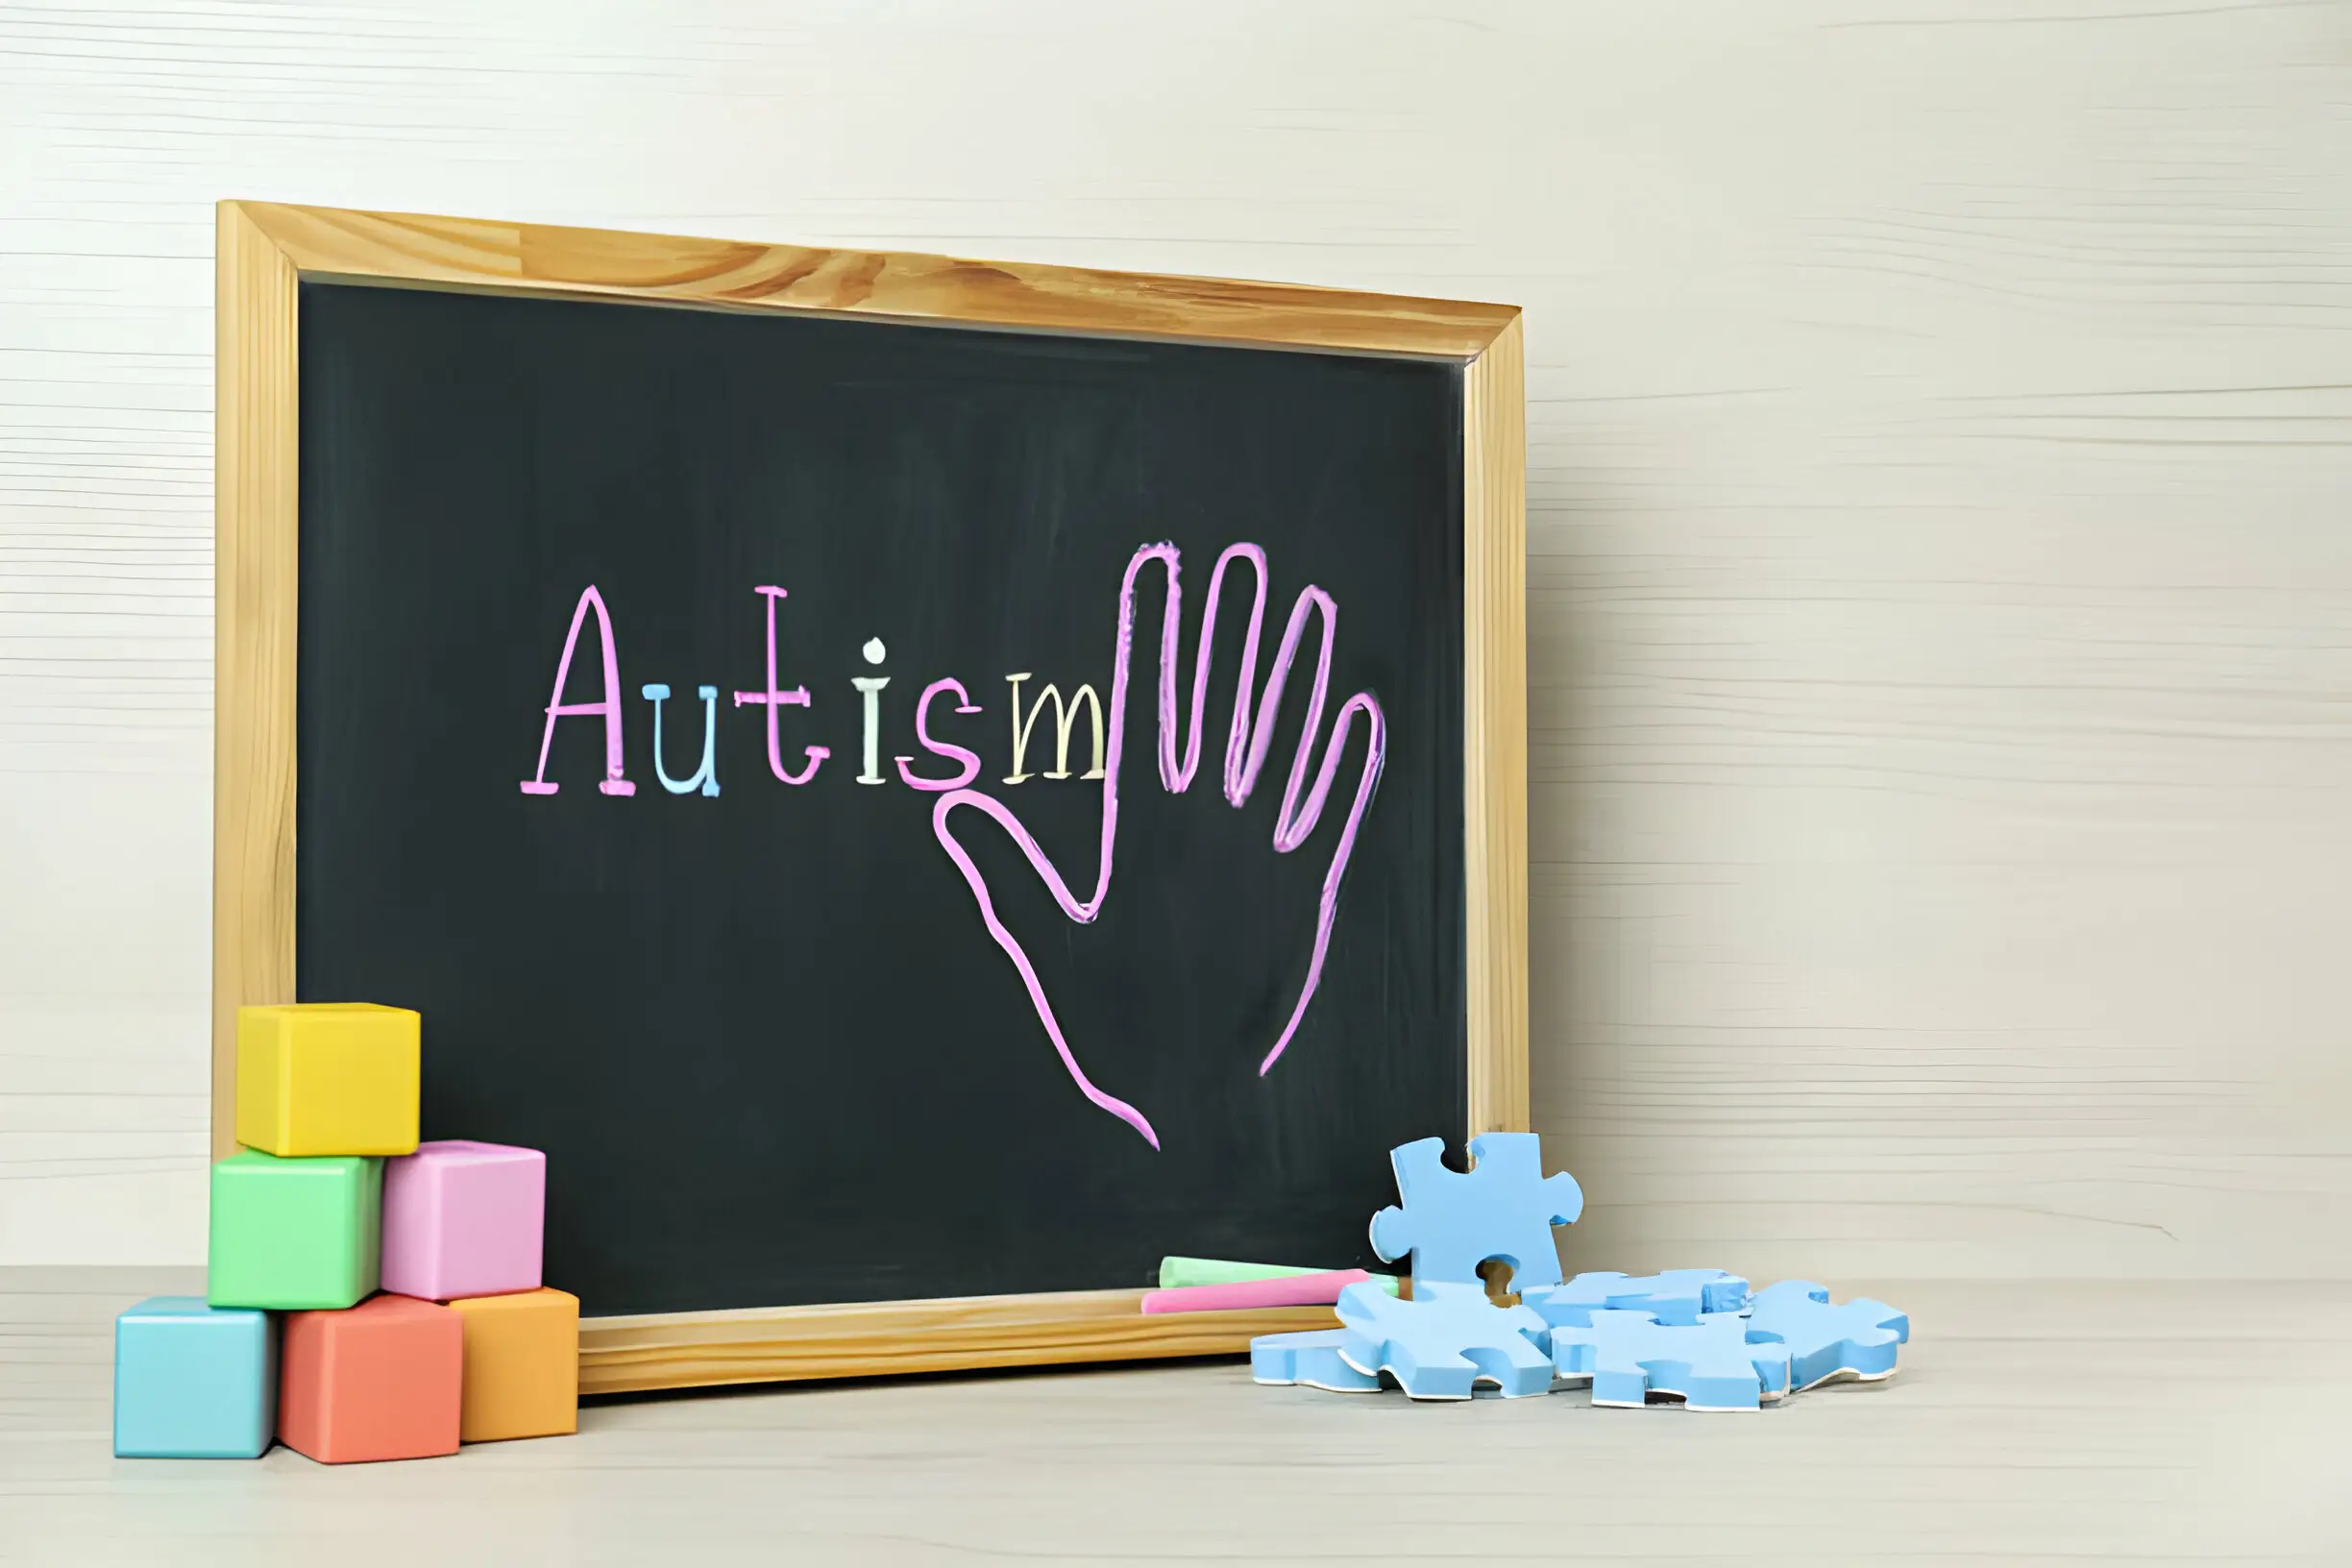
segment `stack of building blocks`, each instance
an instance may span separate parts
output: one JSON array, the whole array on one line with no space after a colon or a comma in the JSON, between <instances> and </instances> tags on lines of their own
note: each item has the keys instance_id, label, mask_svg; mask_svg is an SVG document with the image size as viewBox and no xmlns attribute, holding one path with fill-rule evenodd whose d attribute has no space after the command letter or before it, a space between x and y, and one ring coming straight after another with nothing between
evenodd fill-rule
<instances>
[{"instance_id":1,"label":"stack of building blocks","mask_svg":"<svg viewBox=\"0 0 2352 1568\"><path fill-rule=\"evenodd\" d=\"M1341 1330L1262 1336L1252 1342L1252 1377L1263 1384L1303 1384L1342 1392L1376 1392L1389 1379L1415 1400L1461 1400L1482 1384L1509 1398L1547 1392L1569 1382L1589 1382L1595 1407L1643 1407L1661 1395L1695 1410L1752 1410L1822 1382L1890 1377L1910 1327L1904 1313L1867 1298L1833 1307L1825 1288L1806 1281L1784 1282L1752 1296L1746 1280L1718 1269L1688 1269L1643 1277L1591 1272L1562 1281L1550 1230L1579 1217L1581 1191L1566 1173L1543 1176L1537 1139L1531 1134L1486 1134L1471 1140L1469 1171L1446 1168L1439 1139L1399 1146L1390 1156L1404 1205L1380 1211L1370 1225L1373 1249L1384 1261L1411 1258L1412 1297L1396 1301L1357 1284L1338 1294ZM1498 1259L1512 1267L1516 1304L1491 1300L1481 1268Z\"/></svg>"},{"instance_id":2,"label":"stack of building blocks","mask_svg":"<svg viewBox=\"0 0 2352 1568\"><path fill-rule=\"evenodd\" d=\"M421 1019L413 1011L364 1004L303 1004L240 1010L238 1035L237 1153L213 1166L208 1300L157 1298L117 1319L114 1450L119 1457L257 1458L275 1440L324 1463L453 1455L461 1442L569 1433L576 1429L578 1301L541 1284L546 1160L540 1151L470 1141L418 1142Z\"/></svg>"}]
</instances>

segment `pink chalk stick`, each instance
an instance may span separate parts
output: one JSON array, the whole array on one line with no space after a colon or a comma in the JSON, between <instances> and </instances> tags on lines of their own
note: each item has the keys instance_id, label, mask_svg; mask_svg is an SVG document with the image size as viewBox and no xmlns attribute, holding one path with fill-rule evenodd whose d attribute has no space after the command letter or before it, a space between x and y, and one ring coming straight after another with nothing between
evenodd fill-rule
<instances>
[{"instance_id":1,"label":"pink chalk stick","mask_svg":"<svg viewBox=\"0 0 2352 1568\"><path fill-rule=\"evenodd\" d=\"M1347 1286L1371 1280L1371 1274L1360 1268L1234 1283L1156 1289L1143 1294L1141 1311L1148 1314L1333 1304Z\"/></svg>"},{"instance_id":2,"label":"pink chalk stick","mask_svg":"<svg viewBox=\"0 0 2352 1568\"><path fill-rule=\"evenodd\" d=\"M387 1160L383 1176L381 1282L383 1290L437 1302L540 1288L547 1159L542 1151L469 1140L436 1140L420 1144L416 1154Z\"/></svg>"}]
</instances>

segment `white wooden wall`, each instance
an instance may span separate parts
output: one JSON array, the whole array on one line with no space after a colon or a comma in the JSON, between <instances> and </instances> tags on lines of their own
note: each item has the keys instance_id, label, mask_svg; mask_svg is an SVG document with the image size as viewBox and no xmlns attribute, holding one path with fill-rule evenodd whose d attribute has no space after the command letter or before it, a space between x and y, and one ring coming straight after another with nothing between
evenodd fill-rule
<instances>
[{"instance_id":1,"label":"white wooden wall","mask_svg":"<svg viewBox=\"0 0 2352 1568\"><path fill-rule=\"evenodd\" d=\"M210 203L244 196L1361 285L1524 304L1530 346L1536 1118L1591 1200L1570 1261L1629 1269L1692 1262L1814 1276L2352 1274L2352 8L2197 0L480 0L426 6L159 0L135 8L10 0L0 7L0 1262L192 1262L203 1255L209 787Z\"/></svg>"}]
</instances>

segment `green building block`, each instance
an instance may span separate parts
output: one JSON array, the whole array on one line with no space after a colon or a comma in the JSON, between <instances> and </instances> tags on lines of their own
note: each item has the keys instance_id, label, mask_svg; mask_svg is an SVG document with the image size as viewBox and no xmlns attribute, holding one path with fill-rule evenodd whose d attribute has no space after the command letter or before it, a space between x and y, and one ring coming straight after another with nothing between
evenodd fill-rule
<instances>
[{"instance_id":1,"label":"green building block","mask_svg":"<svg viewBox=\"0 0 2352 1568\"><path fill-rule=\"evenodd\" d=\"M349 1308L375 1291L379 1284L381 1159L370 1157L277 1158L257 1150L244 1149L211 1166L208 1300L210 1306L294 1310Z\"/></svg>"}]
</instances>

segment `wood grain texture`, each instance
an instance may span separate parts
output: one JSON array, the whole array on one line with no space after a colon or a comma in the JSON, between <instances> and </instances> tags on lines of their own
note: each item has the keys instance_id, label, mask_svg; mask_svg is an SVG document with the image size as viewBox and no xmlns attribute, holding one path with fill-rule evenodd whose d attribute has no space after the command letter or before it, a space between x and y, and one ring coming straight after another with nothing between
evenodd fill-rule
<instances>
[{"instance_id":1,"label":"wood grain texture","mask_svg":"<svg viewBox=\"0 0 2352 1568\"><path fill-rule=\"evenodd\" d=\"M581 1327L581 1388L586 1393L1086 1362L1245 1354L1253 1335L1337 1326L1336 1314L1327 1306L1143 1315L1140 1290L1105 1290L772 1309L761 1311L584 1318Z\"/></svg>"},{"instance_id":2,"label":"wood grain texture","mask_svg":"<svg viewBox=\"0 0 2352 1568\"><path fill-rule=\"evenodd\" d=\"M236 1009L295 1000L296 657L298 539L297 272L289 259L235 203L219 206L216 272L216 544L213 962L211 1154L218 1159L234 1151Z\"/></svg>"},{"instance_id":3,"label":"wood grain texture","mask_svg":"<svg viewBox=\"0 0 2352 1568\"><path fill-rule=\"evenodd\" d=\"M1529 1130L1527 859L1526 431L1522 330L1515 319L1464 372L1465 835L1470 1123L1472 1132Z\"/></svg>"},{"instance_id":4,"label":"wood grain texture","mask_svg":"<svg viewBox=\"0 0 2352 1568\"><path fill-rule=\"evenodd\" d=\"M1770 1275L2352 1276L2352 994L2338 983L2352 864L2351 387L2343 370L2352 233L2352 63L2342 5L1914 0L1363 0L1346 12L1220 0L1036 0L1013 9L424 3L354 16L237 1L152 7L14 0L1 13L0 401L0 1259L202 1259L210 865L212 203L228 195L760 239L1337 283L1371 293L1511 300L1525 306L1528 416L1531 1122L1588 1194L1570 1261L1613 1269L1715 1263ZM1933 1481L1957 1518L2046 1523L1985 1462Z\"/></svg>"},{"instance_id":5,"label":"wood grain texture","mask_svg":"<svg viewBox=\"0 0 2352 1568\"><path fill-rule=\"evenodd\" d=\"M990 261L908 253L837 250L532 224L244 202L246 215L304 274L658 300L675 303L1104 334L1467 358L1478 354L1518 314L1514 306L1247 282Z\"/></svg>"},{"instance_id":6,"label":"wood grain texture","mask_svg":"<svg viewBox=\"0 0 2352 1568\"><path fill-rule=\"evenodd\" d=\"M590 1402L574 1437L467 1446L450 1459L323 1469L282 1448L254 1463L114 1460L108 1458L110 1316L146 1294L186 1288L192 1273L49 1269L0 1273L0 1551L30 1563L93 1568L412 1568L423 1541L447 1562L626 1565L1210 1563L1505 1561L1885 1568L1888 1564L2339 1564L2352 1557L2352 1522L2336 1412L2352 1397L2352 1308L2336 1286L2287 1281L2265 1288L2271 1311L2248 1314L2238 1290L2214 1285L1839 1282L1909 1310L1916 1332L1892 1381L1821 1388L1752 1415L1593 1409L1583 1392L1445 1406L1253 1385L1241 1360L788 1386L712 1397ZM2227 1341L2252 1365L2294 1368L2294 1397L2252 1398L2242 1381L2198 1370L2198 1347Z\"/></svg>"}]
</instances>

